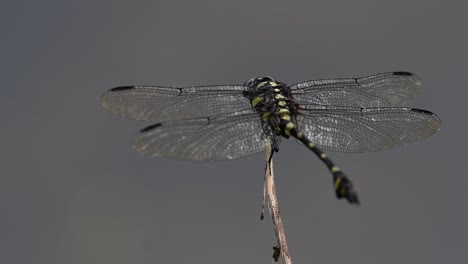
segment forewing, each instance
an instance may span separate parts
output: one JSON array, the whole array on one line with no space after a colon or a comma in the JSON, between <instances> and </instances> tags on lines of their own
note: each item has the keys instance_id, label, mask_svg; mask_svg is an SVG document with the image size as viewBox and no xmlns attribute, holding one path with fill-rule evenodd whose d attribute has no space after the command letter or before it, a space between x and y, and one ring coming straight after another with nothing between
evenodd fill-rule
<instances>
[{"instance_id":1,"label":"forewing","mask_svg":"<svg viewBox=\"0 0 468 264\"><path fill-rule=\"evenodd\" d=\"M405 72L389 72L358 78L349 78L327 79L307 81L296 84L290 87L294 98L300 103L309 103L318 105L350 107L386 107L399 106L412 98L420 92L421 81L419 77L411 73Z\"/></svg>"},{"instance_id":2,"label":"forewing","mask_svg":"<svg viewBox=\"0 0 468 264\"><path fill-rule=\"evenodd\" d=\"M440 119L434 114L428 111L417 109L396 107L384 108L349 108L321 107L321 109L316 109L300 110L301 114L298 117L298 129L314 143L321 148L327 150L343 152L367 152L376 151L400 145L406 144L426 138L439 130L441 125Z\"/></svg>"},{"instance_id":3,"label":"forewing","mask_svg":"<svg viewBox=\"0 0 468 264\"><path fill-rule=\"evenodd\" d=\"M203 86L183 88L151 86L135 86L117 87L106 92L102 97L102 106L107 110L124 117L139 120L149 120L159 122L206 117L216 115L233 113L251 108L249 100L243 96L243 92L247 90L244 86L238 85L217 85L213 86Z\"/></svg>"},{"instance_id":4,"label":"forewing","mask_svg":"<svg viewBox=\"0 0 468 264\"><path fill-rule=\"evenodd\" d=\"M257 113L245 113L245 114L230 116L225 116L218 118L202 118L162 123L151 126L144 129L135 137L134 146L138 152L147 155L158 157L182 160L204 161L225 160L234 159L255 154L265 150L269 143L271 144L270 138L263 133L261 122Z\"/></svg>"}]
</instances>

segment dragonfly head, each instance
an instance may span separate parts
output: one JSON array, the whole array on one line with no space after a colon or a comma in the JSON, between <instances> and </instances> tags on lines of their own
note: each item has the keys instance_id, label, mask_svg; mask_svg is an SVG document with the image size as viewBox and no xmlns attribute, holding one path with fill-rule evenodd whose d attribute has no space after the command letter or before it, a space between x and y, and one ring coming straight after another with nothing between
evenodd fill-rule
<instances>
[{"instance_id":1,"label":"dragonfly head","mask_svg":"<svg viewBox=\"0 0 468 264\"><path fill-rule=\"evenodd\" d=\"M244 83L244 86L252 87L256 88L260 88L266 84L270 82L272 82L276 83L276 79L270 76L257 76L250 79Z\"/></svg>"}]
</instances>

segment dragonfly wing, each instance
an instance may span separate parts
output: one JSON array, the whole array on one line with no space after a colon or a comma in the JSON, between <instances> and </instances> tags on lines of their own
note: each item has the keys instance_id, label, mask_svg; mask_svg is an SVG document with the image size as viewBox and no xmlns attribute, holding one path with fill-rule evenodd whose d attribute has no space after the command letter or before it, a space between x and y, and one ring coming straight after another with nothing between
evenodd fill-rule
<instances>
[{"instance_id":1,"label":"dragonfly wing","mask_svg":"<svg viewBox=\"0 0 468 264\"><path fill-rule=\"evenodd\" d=\"M265 150L267 146L271 143L270 137L263 132L262 125L258 114L252 112L238 115L209 118L201 118L167 122L150 126L140 131L136 136L134 142L134 146L138 152L147 155L158 157L182 160L204 161L225 160L234 159L255 154Z\"/></svg>"},{"instance_id":2,"label":"dragonfly wing","mask_svg":"<svg viewBox=\"0 0 468 264\"><path fill-rule=\"evenodd\" d=\"M174 120L191 119L223 114L229 114L238 111L246 110L251 108L249 100L243 96L243 92L248 89L241 85L215 85L213 86L202 86L182 88L170 87L148 86L133 86L117 87L106 92L101 98L102 106L109 111L128 118L139 120L149 120L159 122Z\"/></svg>"},{"instance_id":3,"label":"dragonfly wing","mask_svg":"<svg viewBox=\"0 0 468 264\"><path fill-rule=\"evenodd\" d=\"M381 108L354 108L320 107L320 109L312 109L300 110L297 123L298 129L314 143L321 148L327 150L343 152L367 152L376 151L400 145L406 144L426 138L439 130L441 126L441 121L436 115L428 111L417 109L397 107Z\"/></svg>"},{"instance_id":4,"label":"dragonfly wing","mask_svg":"<svg viewBox=\"0 0 468 264\"><path fill-rule=\"evenodd\" d=\"M290 86L293 96L300 105L301 102L319 105L359 107L384 107L399 106L412 98L420 92L421 81L419 77L411 73L405 72L389 72L358 78L347 78L327 79L306 81Z\"/></svg>"}]
</instances>

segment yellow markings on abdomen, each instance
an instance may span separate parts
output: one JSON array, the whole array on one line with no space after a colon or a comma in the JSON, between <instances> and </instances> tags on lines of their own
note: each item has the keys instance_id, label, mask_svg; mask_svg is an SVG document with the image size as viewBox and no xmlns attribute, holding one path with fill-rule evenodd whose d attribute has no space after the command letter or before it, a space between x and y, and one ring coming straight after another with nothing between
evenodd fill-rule
<instances>
[{"instance_id":1,"label":"yellow markings on abdomen","mask_svg":"<svg viewBox=\"0 0 468 264\"><path fill-rule=\"evenodd\" d=\"M285 108L281 108L278 110L278 114L281 114L279 115L284 114L290 114L290 113L289 109Z\"/></svg>"},{"instance_id":2,"label":"yellow markings on abdomen","mask_svg":"<svg viewBox=\"0 0 468 264\"><path fill-rule=\"evenodd\" d=\"M340 172L340 168L339 167L335 165L336 166L334 166L329 170L333 173Z\"/></svg>"},{"instance_id":3,"label":"yellow markings on abdomen","mask_svg":"<svg viewBox=\"0 0 468 264\"><path fill-rule=\"evenodd\" d=\"M277 104L282 107L286 106L286 102L281 100L281 102L280 100Z\"/></svg>"},{"instance_id":4,"label":"yellow markings on abdomen","mask_svg":"<svg viewBox=\"0 0 468 264\"><path fill-rule=\"evenodd\" d=\"M275 82L269 82L270 86L275 87L279 85Z\"/></svg>"},{"instance_id":5,"label":"yellow markings on abdomen","mask_svg":"<svg viewBox=\"0 0 468 264\"><path fill-rule=\"evenodd\" d=\"M321 159L323 159L327 158L327 154L323 153L321 153L320 156Z\"/></svg>"},{"instance_id":6,"label":"yellow markings on abdomen","mask_svg":"<svg viewBox=\"0 0 468 264\"><path fill-rule=\"evenodd\" d=\"M275 99L280 100L286 98L281 94L276 94L275 97Z\"/></svg>"},{"instance_id":7,"label":"yellow markings on abdomen","mask_svg":"<svg viewBox=\"0 0 468 264\"><path fill-rule=\"evenodd\" d=\"M309 143L308 146L311 150L312 149L316 147L315 144L311 143Z\"/></svg>"},{"instance_id":8,"label":"yellow markings on abdomen","mask_svg":"<svg viewBox=\"0 0 468 264\"><path fill-rule=\"evenodd\" d=\"M341 182L342 178L340 177L338 178L337 178L334 185L335 189L339 189L338 188Z\"/></svg>"},{"instance_id":9,"label":"yellow markings on abdomen","mask_svg":"<svg viewBox=\"0 0 468 264\"><path fill-rule=\"evenodd\" d=\"M295 124L292 122L288 122L285 126L284 131L285 135L289 136L291 135L290 132L293 128L294 130Z\"/></svg>"}]
</instances>

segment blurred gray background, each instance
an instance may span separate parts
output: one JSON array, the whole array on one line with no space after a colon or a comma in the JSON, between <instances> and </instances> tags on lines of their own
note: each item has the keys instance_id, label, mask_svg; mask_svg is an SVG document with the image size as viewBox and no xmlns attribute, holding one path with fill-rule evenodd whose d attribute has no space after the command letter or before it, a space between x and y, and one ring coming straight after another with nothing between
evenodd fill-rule
<instances>
[{"instance_id":1,"label":"blurred gray background","mask_svg":"<svg viewBox=\"0 0 468 264\"><path fill-rule=\"evenodd\" d=\"M466 209L468 180L463 165L466 161L467 133L467 5L458 1L216 1L3 1L0 8L1 50L0 143L0 263L270 263L275 239L269 216L259 222L264 163L264 155L229 162L203 163L171 161L139 156L131 147L133 135L149 123L122 119L102 110L99 97L111 87L134 84L149 84L187 86L206 84L241 84L253 75L268 74L290 84L309 79L363 76L386 71L405 70L418 74L424 81L424 93L408 105L437 112L443 122L443 129L431 138L406 146L375 153L359 154L329 153L333 160L353 179L363 204L356 208L335 199L328 170L312 153L292 140L285 140L279 153L275 156L277 189L293 263L467 263L468 214Z\"/></svg>"}]
</instances>

